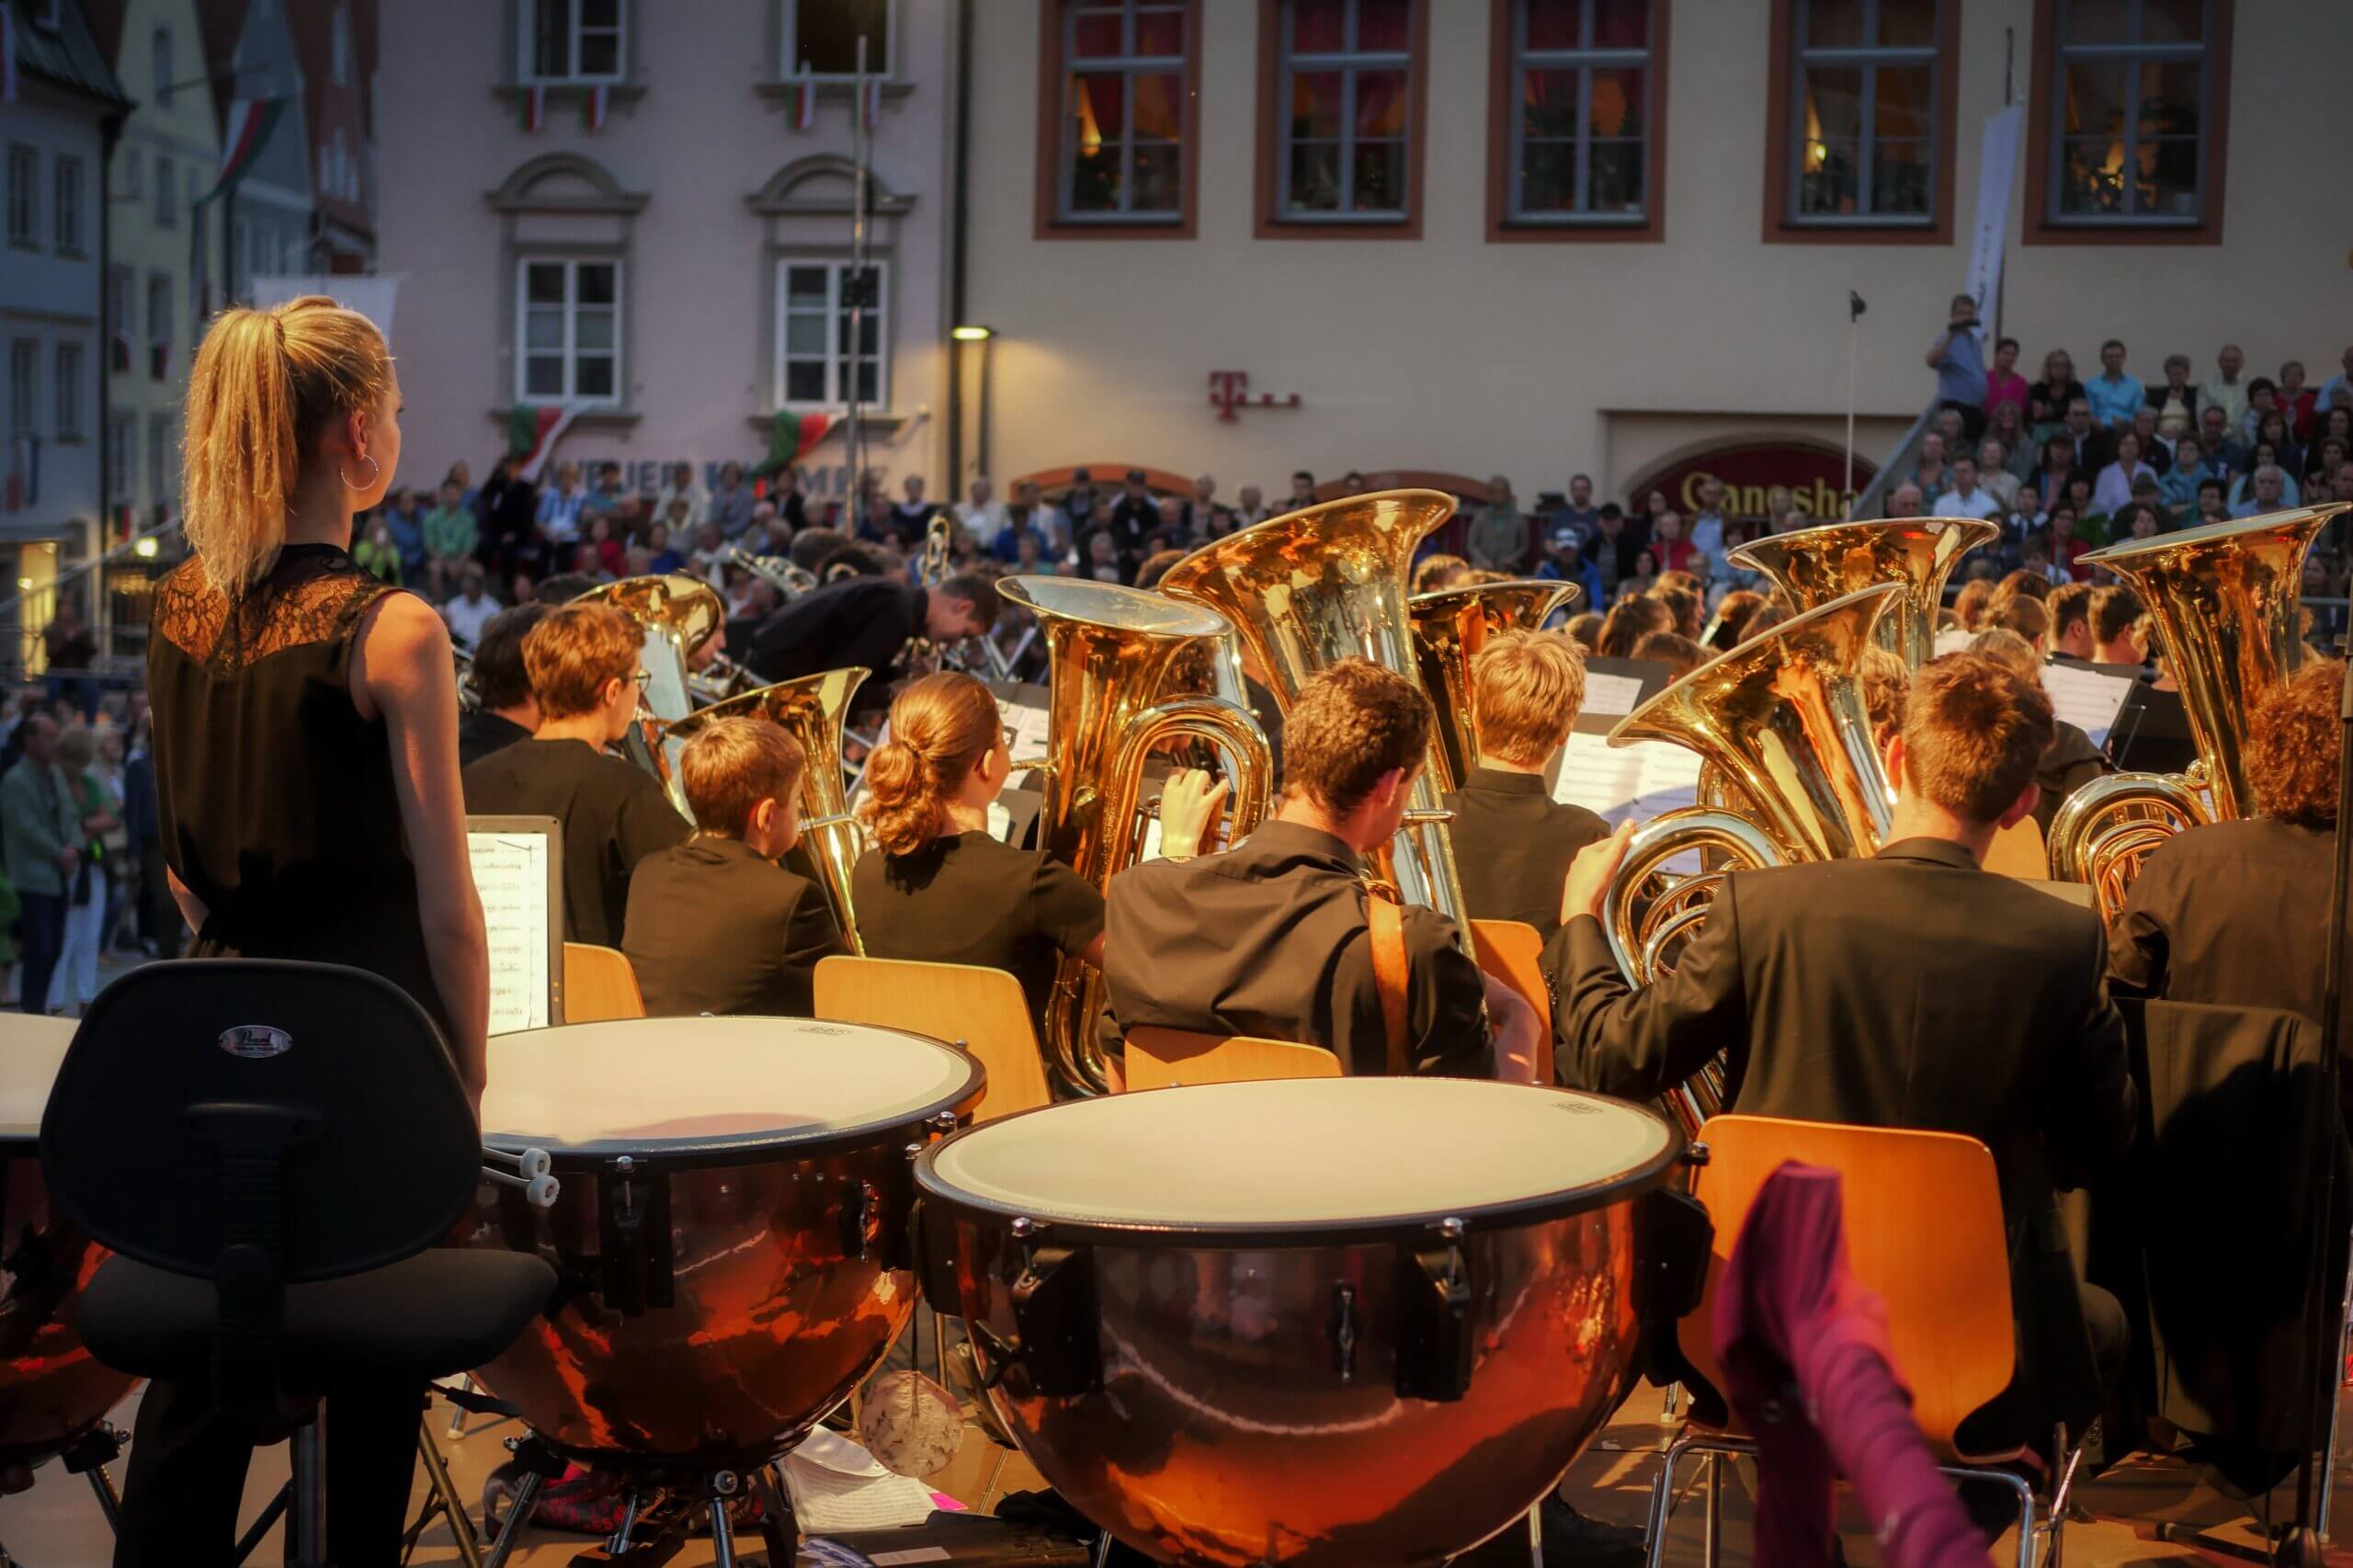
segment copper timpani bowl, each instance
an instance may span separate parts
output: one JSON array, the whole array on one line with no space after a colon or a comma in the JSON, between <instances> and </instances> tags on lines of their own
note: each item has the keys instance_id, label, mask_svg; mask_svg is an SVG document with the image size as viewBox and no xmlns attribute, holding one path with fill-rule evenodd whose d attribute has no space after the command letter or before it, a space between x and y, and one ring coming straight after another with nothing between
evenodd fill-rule
<instances>
[{"instance_id":1,"label":"copper timpani bowl","mask_svg":"<svg viewBox=\"0 0 2353 1568\"><path fill-rule=\"evenodd\" d=\"M545 1149L563 1188L552 1209L534 1209L510 1187L485 1186L469 1244L534 1252L557 1267L562 1283L545 1313L477 1378L555 1449L605 1465L750 1470L790 1447L877 1365L911 1314L915 1298L907 1245L912 1149L936 1139L982 1092L983 1069L958 1050L901 1031L800 1019L703 1017L601 1022L494 1037L483 1142L501 1150Z\"/></svg>"},{"instance_id":2,"label":"copper timpani bowl","mask_svg":"<svg viewBox=\"0 0 2353 1568\"><path fill-rule=\"evenodd\" d=\"M69 1449L96 1428L108 1412L130 1392L138 1380L101 1366L81 1344L74 1320L80 1295L108 1252L80 1233L50 1202L38 1152L40 1124L51 1083L77 1026L71 1020L8 1013L0 1026L0 1471L27 1468Z\"/></svg>"},{"instance_id":3,"label":"copper timpani bowl","mask_svg":"<svg viewBox=\"0 0 2353 1568\"><path fill-rule=\"evenodd\" d=\"M976 1126L929 1150L917 1164L922 1263L933 1304L966 1319L996 1414L1049 1482L1086 1516L1158 1562L1239 1568L1275 1563L1354 1568L1434 1564L1506 1528L1538 1502L1631 1388L1635 1376L1637 1267L1648 1245L1643 1199L1667 1182L1681 1140L1654 1111L1597 1096L1462 1080L1364 1078L1205 1085L1072 1102Z\"/></svg>"}]
</instances>

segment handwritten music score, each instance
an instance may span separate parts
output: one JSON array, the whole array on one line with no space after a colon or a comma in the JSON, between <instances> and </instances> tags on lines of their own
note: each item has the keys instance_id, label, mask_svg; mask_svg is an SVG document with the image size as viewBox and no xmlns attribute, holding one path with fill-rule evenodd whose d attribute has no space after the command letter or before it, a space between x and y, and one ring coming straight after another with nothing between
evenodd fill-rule
<instances>
[{"instance_id":1,"label":"handwritten music score","mask_svg":"<svg viewBox=\"0 0 2353 1568\"><path fill-rule=\"evenodd\" d=\"M2125 702L2137 683L2134 679L2073 665L2054 663L2044 665L2041 676L2056 718L2084 730L2095 745L2104 747Z\"/></svg>"},{"instance_id":2,"label":"handwritten music score","mask_svg":"<svg viewBox=\"0 0 2353 1568\"><path fill-rule=\"evenodd\" d=\"M468 843L473 878L485 919L490 965L490 1033L495 1034L551 1025L550 925L551 837L541 835L469 831Z\"/></svg>"},{"instance_id":3,"label":"handwritten music score","mask_svg":"<svg viewBox=\"0 0 2353 1568\"><path fill-rule=\"evenodd\" d=\"M1555 801L1585 806L1614 825L1630 818L1640 823L1668 811L1696 803L1700 763L1697 754L1663 741L1640 741L1622 747L1611 747L1604 736L1582 733L1570 733L1553 791Z\"/></svg>"}]
</instances>

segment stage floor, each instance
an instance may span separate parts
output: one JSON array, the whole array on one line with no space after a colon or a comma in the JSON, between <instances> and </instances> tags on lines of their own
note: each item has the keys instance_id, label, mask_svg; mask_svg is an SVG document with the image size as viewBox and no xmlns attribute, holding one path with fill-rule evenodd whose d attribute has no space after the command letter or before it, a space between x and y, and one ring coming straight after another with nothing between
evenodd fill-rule
<instances>
[{"instance_id":1,"label":"stage floor","mask_svg":"<svg viewBox=\"0 0 2353 1568\"><path fill-rule=\"evenodd\" d=\"M2065 1551L2071 1568L2098 1568L2202 1558L2221 1566L2239 1560L2225 1552L2155 1537L2160 1526L2204 1528L2212 1544L2259 1551L2261 1540L2236 1504L2201 1486L2194 1473L2181 1465L2141 1457L2081 1487L2077 1495L2091 1517L2068 1527ZM0 1542L23 1568L92 1568L108 1561L112 1544L85 1483L53 1463L39 1471L31 1491L0 1500ZM1659 1390L1640 1389L1570 1473L1572 1495L1582 1511L1613 1522L1639 1526L1644 1518L1663 1435ZM507 1457L502 1441L518 1428L477 1418L462 1441L442 1445L460 1493L477 1505L483 1477ZM995 1469L996 1450L969 1426L965 1449L932 1485L970 1503L979 1502ZM1748 1488L1727 1468L1722 1505L1724 1562L1748 1562ZM1701 1492L1693 1484L1670 1528L1667 1559L1679 1566L1700 1562L1703 1534ZM563 1568L590 1540L535 1529L511 1562L525 1568ZM255 1517L286 1476L283 1447L257 1453L248 1481L245 1517ZM1840 1519L1847 1562L1859 1568L1881 1561L1867 1524L1848 1506ZM437 1522L418 1545L415 1564L452 1564L460 1561L444 1523ZM2340 1459L2335 1544L2353 1544L2352 1467ZM1025 1460L1015 1454L996 1479L997 1494L1041 1484ZM711 1562L709 1542L696 1540L674 1562L682 1568ZM279 1562L278 1537L274 1533L253 1560L263 1566ZM2014 1563L2015 1547L2006 1536L1990 1560ZM437 1439L445 1432L449 1413L437 1405L434 1425ZM2353 1402L2340 1390L2341 1422L2353 1421ZM1700 1462L1686 1460L1681 1480L1696 1483ZM127 1426L132 1408L127 1403L115 1418ZM426 1494L420 1467L416 1497L420 1505Z\"/></svg>"}]
</instances>

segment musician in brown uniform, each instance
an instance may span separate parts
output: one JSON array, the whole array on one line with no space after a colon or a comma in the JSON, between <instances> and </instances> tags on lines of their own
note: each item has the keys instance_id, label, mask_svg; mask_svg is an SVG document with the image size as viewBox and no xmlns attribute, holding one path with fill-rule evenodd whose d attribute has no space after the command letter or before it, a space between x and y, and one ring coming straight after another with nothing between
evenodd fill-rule
<instances>
[{"instance_id":1,"label":"musician in brown uniform","mask_svg":"<svg viewBox=\"0 0 2353 1568\"><path fill-rule=\"evenodd\" d=\"M1542 777L1562 750L1585 697L1586 673L1583 652L1564 634L1512 630L1493 636L1472 662L1473 700L1481 763L1444 803L1454 814L1449 829L1470 917L1525 922L1549 938L1558 926L1560 892L1568 866L1577 851L1610 831L1601 818L1584 807L1552 801Z\"/></svg>"},{"instance_id":2,"label":"musician in brown uniform","mask_svg":"<svg viewBox=\"0 0 2353 1568\"><path fill-rule=\"evenodd\" d=\"M687 841L640 860L631 877L624 944L650 1017L812 1016L814 966L826 956L847 951L832 910L817 884L777 863L799 840L799 790L807 760L799 743L779 726L762 720L738 717L711 724L684 745L679 761L680 780L698 827Z\"/></svg>"},{"instance_id":3,"label":"musician in brown uniform","mask_svg":"<svg viewBox=\"0 0 2353 1568\"><path fill-rule=\"evenodd\" d=\"M1237 847L1185 862L1152 861L1113 878L1108 898L1105 972L1110 999L1102 1036L1107 1055L1122 1056L1126 1032L1143 1024L1213 1035L1250 1035L1332 1049L1352 1074L1390 1071L1390 1045L1368 922L1361 858L1395 836L1427 753L1434 717L1420 688L1402 676L1359 658L1330 666L1303 687L1285 719L1286 794L1279 811ZM1456 924L1434 910L1406 905L1401 919L1407 980L1401 1055L1412 1073L1496 1076L1500 1060L1521 1074L1533 1055L1534 1017L1522 1000L1482 976Z\"/></svg>"},{"instance_id":4,"label":"musician in brown uniform","mask_svg":"<svg viewBox=\"0 0 2353 1568\"><path fill-rule=\"evenodd\" d=\"M1888 844L1878 856L1736 873L1727 880L1677 966L1642 991L1628 988L1597 915L1626 842L1623 833L1580 854L1564 888L1557 1058L1565 1083L1601 1092L1648 1099L1725 1052L1730 1107L1745 1114L1966 1133L1992 1151L2011 1238L2021 1376L1965 1429L1975 1441L2045 1445L2057 1420L2079 1434L2122 1358L2128 1330L2114 1298L2076 1282L2053 1192L2077 1187L2131 1141L2135 1115L2122 1020L2105 990L2106 944L2096 916L2029 885L1979 869L1995 835L2032 812L2035 771L2053 730L2050 701L2038 685L1986 659L1961 653L1935 661L1916 674L1886 765L1899 794Z\"/></svg>"}]
</instances>

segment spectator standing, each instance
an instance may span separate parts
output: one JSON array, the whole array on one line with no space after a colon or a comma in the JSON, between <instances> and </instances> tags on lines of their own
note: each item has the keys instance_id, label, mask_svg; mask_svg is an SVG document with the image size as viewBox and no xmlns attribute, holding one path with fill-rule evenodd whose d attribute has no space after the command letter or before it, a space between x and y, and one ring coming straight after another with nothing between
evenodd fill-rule
<instances>
[{"instance_id":1,"label":"spectator standing","mask_svg":"<svg viewBox=\"0 0 2353 1568\"><path fill-rule=\"evenodd\" d=\"M447 478L440 486L439 504L425 517L422 527L430 591L437 596L447 593L481 548L481 529L473 512L464 505L459 481Z\"/></svg>"},{"instance_id":2,"label":"spectator standing","mask_svg":"<svg viewBox=\"0 0 2353 1568\"><path fill-rule=\"evenodd\" d=\"M2200 407L2218 407L2222 412L2225 428L2235 429L2248 407L2247 383L2240 376L2244 367L2244 352L2237 344L2224 344L2219 351L2217 358L2217 374L2207 379L2199 388Z\"/></svg>"},{"instance_id":3,"label":"spectator standing","mask_svg":"<svg viewBox=\"0 0 2353 1568\"><path fill-rule=\"evenodd\" d=\"M47 1010L53 1014L76 1016L97 998L97 962L108 924L109 854L119 856L128 844L122 829L119 795L111 795L97 769L96 732L79 724L60 736L56 761L71 799L81 851L79 862L65 889L66 909L62 942L47 997Z\"/></svg>"},{"instance_id":4,"label":"spectator standing","mask_svg":"<svg viewBox=\"0 0 2353 1568\"><path fill-rule=\"evenodd\" d=\"M1722 510L1724 483L1711 473L1700 476L1696 488L1699 506L1691 520L1688 535L1693 547L1711 562L1711 572L1703 574L1721 575L1726 546L1725 521Z\"/></svg>"},{"instance_id":5,"label":"spectator standing","mask_svg":"<svg viewBox=\"0 0 2353 1568\"><path fill-rule=\"evenodd\" d=\"M2046 355L2042 378L2029 386L2028 415L2030 426L2038 427L2063 422L2070 402L2085 395L2083 383L2075 377L2071 356L2063 349L2053 349Z\"/></svg>"},{"instance_id":6,"label":"spectator standing","mask_svg":"<svg viewBox=\"0 0 2353 1568\"><path fill-rule=\"evenodd\" d=\"M955 509L956 520L972 553L989 551L1006 522L1006 507L994 499L993 483L984 475L976 477L971 483L966 502L959 504Z\"/></svg>"},{"instance_id":7,"label":"spectator standing","mask_svg":"<svg viewBox=\"0 0 2353 1568\"><path fill-rule=\"evenodd\" d=\"M2154 467L2143 460L2140 437L2129 428L2117 437L2115 459L2100 470L2094 485L2093 503L2097 509L2114 515L2131 501L2135 482L2145 476L2154 483L2158 477Z\"/></svg>"},{"instance_id":8,"label":"spectator standing","mask_svg":"<svg viewBox=\"0 0 2353 1568\"><path fill-rule=\"evenodd\" d=\"M21 723L22 755L0 781L0 858L20 903L21 952L19 1006L27 1013L44 1013L63 943L68 895L81 863L81 822L67 778L58 766L59 728L46 713L34 713Z\"/></svg>"},{"instance_id":9,"label":"spectator standing","mask_svg":"<svg viewBox=\"0 0 2353 1568\"><path fill-rule=\"evenodd\" d=\"M86 722L96 717L99 701L98 683L92 671L98 650L96 635L82 619L78 601L68 592L58 592L55 612L40 634L47 665L44 681L46 699L52 705L69 699Z\"/></svg>"},{"instance_id":10,"label":"spectator standing","mask_svg":"<svg viewBox=\"0 0 2353 1568\"><path fill-rule=\"evenodd\" d=\"M1953 486L1937 499L1932 513L1936 517L1988 519L1999 514L2000 506L1993 494L1979 484L1977 460L1963 454L1953 462Z\"/></svg>"},{"instance_id":11,"label":"spectator standing","mask_svg":"<svg viewBox=\"0 0 2353 1568\"><path fill-rule=\"evenodd\" d=\"M1510 482L1505 475L1494 475L1488 483L1488 498L1474 516L1466 537L1466 549L1474 566L1517 574L1526 569L1529 551L1528 522L1517 507Z\"/></svg>"},{"instance_id":12,"label":"spectator standing","mask_svg":"<svg viewBox=\"0 0 2353 1568\"><path fill-rule=\"evenodd\" d=\"M545 548L537 527L538 496L534 483L520 476L514 458L502 456L495 463L477 499L477 515L481 522L485 550L502 579L510 579L519 570L537 574L544 570Z\"/></svg>"},{"instance_id":13,"label":"spectator standing","mask_svg":"<svg viewBox=\"0 0 2353 1568\"><path fill-rule=\"evenodd\" d=\"M1145 471L1132 468L1125 472L1121 495L1110 510L1108 531L1112 541L1114 558L1122 572L1122 580L1131 580L1148 550L1148 540L1161 524L1160 507L1149 490Z\"/></svg>"},{"instance_id":14,"label":"spectator standing","mask_svg":"<svg viewBox=\"0 0 2353 1568\"><path fill-rule=\"evenodd\" d=\"M2027 409L2029 392L2029 384L2016 368L2020 346L2016 338L2005 337L1996 342L1994 363L1986 371L1985 410L1989 426L1999 410L2006 407L2015 408L2022 418Z\"/></svg>"},{"instance_id":15,"label":"spectator standing","mask_svg":"<svg viewBox=\"0 0 2353 1568\"><path fill-rule=\"evenodd\" d=\"M2186 354L2175 353L2166 356L2164 362L2165 383L2147 389L2143 404L2155 412L2155 432L2170 442L2178 439L2183 434L2192 431L2196 425L2200 389L2189 384L2191 362Z\"/></svg>"},{"instance_id":16,"label":"spectator standing","mask_svg":"<svg viewBox=\"0 0 2353 1568\"><path fill-rule=\"evenodd\" d=\"M2086 394L2093 419L2097 427L2112 433L2130 426L2135 412L2145 402L2146 391L2140 380L2125 372L2126 347L2120 340L2110 338L2100 347L2102 372L2086 383Z\"/></svg>"},{"instance_id":17,"label":"spectator standing","mask_svg":"<svg viewBox=\"0 0 2353 1568\"><path fill-rule=\"evenodd\" d=\"M483 628L501 608L487 596L484 574L478 563L469 562L460 574L460 592L443 607L443 615L455 642L469 650L476 646Z\"/></svg>"},{"instance_id":18,"label":"spectator standing","mask_svg":"<svg viewBox=\"0 0 2353 1568\"><path fill-rule=\"evenodd\" d=\"M1948 325L1927 352L1927 364L1938 373L1937 393L1941 406L1961 415L1965 434L1973 438L1984 430L1988 387L1976 301L1965 294L1956 294L1950 301Z\"/></svg>"},{"instance_id":19,"label":"spectator standing","mask_svg":"<svg viewBox=\"0 0 2353 1568\"><path fill-rule=\"evenodd\" d=\"M730 460L722 467L719 489L709 496L702 509L702 519L718 526L722 539L731 540L749 528L755 499L745 482L745 472L741 464Z\"/></svg>"}]
</instances>

